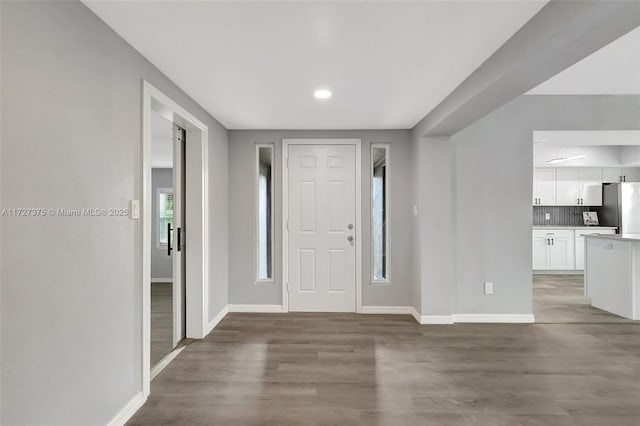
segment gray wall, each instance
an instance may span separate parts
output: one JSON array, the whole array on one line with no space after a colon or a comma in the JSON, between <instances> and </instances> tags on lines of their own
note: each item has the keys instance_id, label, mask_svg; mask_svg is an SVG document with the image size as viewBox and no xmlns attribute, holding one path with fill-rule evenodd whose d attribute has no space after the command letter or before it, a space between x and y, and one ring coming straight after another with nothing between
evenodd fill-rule
<instances>
[{"instance_id":1,"label":"gray wall","mask_svg":"<svg viewBox=\"0 0 640 426\"><path fill-rule=\"evenodd\" d=\"M157 221L158 215L158 203L157 188L173 188L173 169L165 168L152 168L152 214L153 222L152 226L151 255L151 278L172 278L173 270L172 257L167 255L167 251L166 247L159 248L157 243L158 231Z\"/></svg>"},{"instance_id":2,"label":"gray wall","mask_svg":"<svg viewBox=\"0 0 640 426\"><path fill-rule=\"evenodd\" d=\"M127 207L129 199L141 199L141 79L145 79L192 112L209 127L211 219L211 317L227 302L227 135L225 129L79 2L1 2L2 123L1 191L3 207ZM1 247L2 418L1 424L107 424L141 389L141 223L127 218L49 217L41 218L3 217Z\"/></svg>"},{"instance_id":3,"label":"gray wall","mask_svg":"<svg viewBox=\"0 0 640 426\"><path fill-rule=\"evenodd\" d=\"M230 262L229 267L229 298L231 304L271 304L280 305L282 301L282 161L282 138L360 138L362 142L362 195L363 253L362 257L363 306L407 306L411 304L411 225L410 188L411 168L409 132L401 130L379 131L256 131L233 130L229 132L229 182L230 186L229 203L230 220L229 227L232 238L229 243ZM255 264L254 231L255 202L254 197L255 143L275 143L274 213L275 217L275 284L255 284L254 268L249 266ZM376 142L390 142L390 261L391 285L372 285L370 227L371 184L370 179L370 145Z\"/></svg>"},{"instance_id":4,"label":"gray wall","mask_svg":"<svg viewBox=\"0 0 640 426\"><path fill-rule=\"evenodd\" d=\"M640 130L640 95L621 96L520 96L452 137L454 149L455 221L457 302L452 311L458 313L504 313L527 314L532 312L531 239L532 214L531 203L532 192L533 154L532 134L534 130ZM483 281L494 281L494 295L484 296Z\"/></svg>"},{"instance_id":5,"label":"gray wall","mask_svg":"<svg viewBox=\"0 0 640 426\"><path fill-rule=\"evenodd\" d=\"M452 218L453 204L453 150L449 138L434 137L430 138L421 138L412 131L412 144L414 151L416 174L413 204L418 205L418 216L414 218L414 237L419 240L413 243L415 250L413 254L414 285L419 286L419 291L415 291L414 308L423 315L449 315L454 288L454 268L453 247L455 240L451 237L454 233L454 222Z\"/></svg>"}]
</instances>

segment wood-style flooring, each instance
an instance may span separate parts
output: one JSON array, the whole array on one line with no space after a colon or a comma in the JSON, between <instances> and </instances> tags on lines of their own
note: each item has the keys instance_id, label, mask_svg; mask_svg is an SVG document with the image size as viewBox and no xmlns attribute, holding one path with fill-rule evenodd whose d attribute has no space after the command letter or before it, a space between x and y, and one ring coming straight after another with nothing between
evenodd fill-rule
<instances>
[{"instance_id":1,"label":"wood-style flooring","mask_svg":"<svg viewBox=\"0 0 640 426\"><path fill-rule=\"evenodd\" d=\"M592 307L589 300L584 294L584 280L583 275L533 275L533 312L537 323L632 323L633 321L599 309Z\"/></svg>"},{"instance_id":2,"label":"wood-style flooring","mask_svg":"<svg viewBox=\"0 0 640 426\"><path fill-rule=\"evenodd\" d=\"M155 366L159 361L172 351L173 347L173 322L172 283L151 283L151 367Z\"/></svg>"},{"instance_id":3,"label":"wood-style flooring","mask_svg":"<svg viewBox=\"0 0 640 426\"><path fill-rule=\"evenodd\" d=\"M229 313L206 339L192 343L151 383L151 395L146 403L130 421L132 425L433 425L559 425L640 426L640 323L499 324L418 325L411 316L301 313L277 314L251 314Z\"/></svg>"}]
</instances>

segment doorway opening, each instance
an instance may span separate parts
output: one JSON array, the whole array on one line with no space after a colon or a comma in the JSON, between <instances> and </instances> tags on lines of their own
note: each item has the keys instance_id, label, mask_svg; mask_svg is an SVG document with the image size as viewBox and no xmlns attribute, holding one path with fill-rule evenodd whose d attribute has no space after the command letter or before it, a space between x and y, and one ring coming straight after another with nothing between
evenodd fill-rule
<instances>
[{"instance_id":1,"label":"doorway opening","mask_svg":"<svg viewBox=\"0 0 640 426\"><path fill-rule=\"evenodd\" d=\"M142 86L142 201L141 205L142 235L142 349L141 357L143 397L149 396L151 379L177 355L183 346L174 350L184 338L203 338L208 328L208 261L209 247L208 228L209 219L208 180L208 127L170 98L144 80ZM154 151L154 139L159 145L160 153Z\"/></svg>"},{"instance_id":2,"label":"doorway opening","mask_svg":"<svg viewBox=\"0 0 640 426\"><path fill-rule=\"evenodd\" d=\"M177 347L185 337L185 263L186 251L184 245L184 182L186 133L184 129L165 118L156 111L152 111L151 118L151 161L152 173L151 180L152 192L151 273L151 359L152 376L159 363Z\"/></svg>"},{"instance_id":3,"label":"doorway opening","mask_svg":"<svg viewBox=\"0 0 640 426\"><path fill-rule=\"evenodd\" d=\"M625 181L640 180L640 155L637 132L564 130L560 131L533 131L532 230L533 311L537 323L613 323L630 321L625 318L592 306L593 300L585 284L589 263L598 260L586 254L586 242L596 233L604 236L620 233L621 225L610 213L614 208L611 197L606 196L610 189Z\"/></svg>"}]
</instances>

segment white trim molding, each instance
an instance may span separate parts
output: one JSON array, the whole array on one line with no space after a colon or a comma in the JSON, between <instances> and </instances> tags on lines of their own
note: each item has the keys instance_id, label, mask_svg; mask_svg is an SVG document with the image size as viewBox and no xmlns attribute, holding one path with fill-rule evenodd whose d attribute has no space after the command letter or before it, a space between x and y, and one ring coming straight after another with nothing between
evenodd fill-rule
<instances>
[{"instance_id":1,"label":"white trim molding","mask_svg":"<svg viewBox=\"0 0 640 426\"><path fill-rule=\"evenodd\" d=\"M146 402L146 398L142 391L134 396L116 415L106 426L121 426L125 424L136 412Z\"/></svg>"},{"instance_id":2,"label":"white trim molding","mask_svg":"<svg viewBox=\"0 0 640 426\"><path fill-rule=\"evenodd\" d=\"M430 324L449 325L454 323L452 315L422 315L413 307L411 307L411 314L418 323L423 325L426 324Z\"/></svg>"},{"instance_id":3,"label":"white trim molding","mask_svg":"<svg viewBox=\"0 0 640 426\"><path fill-rule=\"evenodd\" d=\"M166 278L151 278L151 283L172 283L173 281L173 277L170 277Z\"/></svg>"},{"instance_id":4,"label":"white trim molding","mask_svg":"<svg viewBox=\"0 0 640 426\"><path fill-rule=\"evenodd\" d=\"M229 304L227 308L228 308L228 312L254 313L283 313L283 305L250 304Z\"/></svg>"},{"instance_id":5,"label":"white trim molding","mask_svg":"<svg viewBox=\"0 0 640 426\"><path fill-rule=\"evenodd\" d=\"M229 311L229 305L227 305L210 321L209 322L207 327L205 331L205 336L212 332L213 330L227 314Z\"/></svg>"},{"instance_id":6,"label":"white trim molding","mask_svg":"<svg viewBox=\"0 0 640 426\"><path fill-rule=\"evenodd\" d=\"M142 314L142 351L141 355L142 373L142 394L145 399L150 394L150 375L151 371L150 358L151 287L152 213L151 158L151 121L152 111L157 112L170 121L186 129L188 142L192 147L186 150L186 163L196 167L186 167L186 192L187 214L185 218L185 224L190 230L191 237L186 240L186 249L189 254L186 258L186 338L203 338L208 324L208 299L209 279L208 275L209 239L197 236L208 236L209 211L208 196L208 127L169 97L143 79L142 84L142 109L141 202L142 252Z\"/></svg>"},{"instance_id":7,"label":"white trim molding","mask_svg":"<svg viewBox=\"0 0 640 426\"><path fill-rule=\"evenodd\" d=\"M188 346L184 345L178 347L172 351L159 361L151 370L150 376L152 380L172 361Z\"/></svg>"},{"instance_id":8,"label":"white trim molding","mask_svg":"<svg viewBox=\"0 0 640 426\"><path fill-rule=\"evenodd\" d=\"M534 323L535 319L533 314L454 314L453 319L455 323Z\"/></svg>"},{"instance_id":9,"label":"white trim molding","mask_svg":"<svg viewBox=\"0 0 640 426\"><path fill-rule=\"evenodd\" d=\"M410 306L361 306L361 314L400 314L411 315L413 308Z\"/></svg>"}]
</instances>

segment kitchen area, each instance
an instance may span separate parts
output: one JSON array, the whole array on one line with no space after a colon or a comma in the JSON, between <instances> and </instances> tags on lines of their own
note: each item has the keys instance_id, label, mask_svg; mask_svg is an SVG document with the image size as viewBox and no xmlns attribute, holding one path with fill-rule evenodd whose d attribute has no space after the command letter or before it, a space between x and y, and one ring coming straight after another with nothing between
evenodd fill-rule
<instances>
[{"instance_id":1,"label":"kitchen area","mask_svg":"<svg viewBox=\"0 0 640 426\"><path fill-rule=\"evenodd\" d=\"M532 236L532 261L534 296L534 312L537 322L616 322L640 319L640 131L540 131L534 133L534 159L532 205L533 209Z\"/></svg>"}]
</instances>

